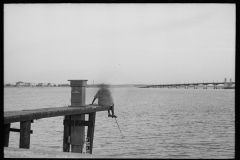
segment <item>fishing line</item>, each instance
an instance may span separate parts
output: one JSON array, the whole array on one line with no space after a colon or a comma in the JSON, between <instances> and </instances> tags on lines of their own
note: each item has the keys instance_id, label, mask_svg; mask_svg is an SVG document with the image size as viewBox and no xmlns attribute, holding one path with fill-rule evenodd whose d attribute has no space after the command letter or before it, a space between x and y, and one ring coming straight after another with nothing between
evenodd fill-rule
<instances>
[{"instance_id":1,"label":"fishing line","mask_svg":"<svg viewBox=\"0 0 240 160\"><path fill-rule=\"evenodd\" d=\"M121 132L121 130L115 117L115 120L117 124L122 137L122 138L124 142L123 136ZM134 145L134 143L132 141L131 143Z\"/></svg>"},{"instance_id":2,"label":"fishing line","mask_svg":"<svg viewBox=\"0 0 240 160\"><path fill-rule=\"evenodd\" d=\"M121 132L120 128L116 119L115 117L115 120L117 124L122 137L123 140L123 136Z\"/></svg>"}]
</instances>

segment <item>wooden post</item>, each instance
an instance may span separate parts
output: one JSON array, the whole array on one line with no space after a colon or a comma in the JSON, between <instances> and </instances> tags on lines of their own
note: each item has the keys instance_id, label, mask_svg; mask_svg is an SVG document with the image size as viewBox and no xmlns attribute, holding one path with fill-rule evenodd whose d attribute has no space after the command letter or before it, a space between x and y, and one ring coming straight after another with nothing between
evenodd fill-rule
<instances>
[{"instance_id":1,"label":"wooden post","mask_svg":"<svg viewBox=\"0 0 240 160\"><path fill-rule=\"evenodd\" d=\"M87 80L68 80L70 81L71 91L71 106L76 107L80 107L85 106L85 97L87 82ZM71 143L71 152L78 153L82 153L83 151L84 144L85 140L85 126L71 126L70 145ZM71 120L85 120L85 114L80 114L78 115L71 115Z\"/></svg>"},{"instance_id":2,"label":"wooden post","mask_svg":"<svg viewBox=\"0 0 240 160\"><path fill-rule=\"evenodd\" d=\"M8 124L4 124L4 147L8 147L9 143L10 127L11 124L10 123Z\"/></svg>"},{"instance_id":3,"label":"wooden post","mask_svg":"<svg viewBox=\"0 0 240 160\"><path fill-rule=\"evenodd\" d=\"M92 121L93 122L93 126L88 126L87 137L91 138L90 139L90 154L92 154L93 146L94 131L95 125L96 112L92 112L94 113L90 113L89 116L89 121Z\"/></svg>"},{"instance_id":4,"label":"wooden post","mask_svg":"<svg viewBox=\"0 0 240 160\"><path fill-rule=\"evenodd\" d=\"M20 124L20 139L19 148L24 148L29 149L30 147L30 134L31 122L30 120L28 121L21 121Z\"/></svg>"}]
</instances>

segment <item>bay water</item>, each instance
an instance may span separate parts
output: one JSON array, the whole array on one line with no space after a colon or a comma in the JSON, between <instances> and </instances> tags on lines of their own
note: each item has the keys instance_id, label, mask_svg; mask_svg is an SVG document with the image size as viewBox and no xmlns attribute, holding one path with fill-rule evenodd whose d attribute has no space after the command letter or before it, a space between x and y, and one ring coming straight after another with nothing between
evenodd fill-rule
<instances>
[{"instance_id":1,"label":"bay water","mask_svg":"<svg viewBox=\"0 0 240 160\"><path fill-rule=\"evenodd\" d=\"M104 155L119 156L135 158L195 158L213 158L222 159L235 157L235 89L190 89L182 89L138 88L128 87L130 88L110 88L114 99L115 107L115 113L118 117L117 120L124 138L122 138L115 119L108 117L107 111L97 112L96 118L93 147L93 155ZM4 111L12 111L17 110L62 107L70 105L71 91L71 87L4 87ZM34 134L31 134L30 148L52 151L62 151L63 141L63 116L58 117L45 118L34 121L31 126ZM19 133L15 132L10 132L10 136L9 147L19 147ZM86 88L86 104L90 104L99 88ZM19 122L10 124L12 128L20 128Z\"/></svg>"}]
</instances>

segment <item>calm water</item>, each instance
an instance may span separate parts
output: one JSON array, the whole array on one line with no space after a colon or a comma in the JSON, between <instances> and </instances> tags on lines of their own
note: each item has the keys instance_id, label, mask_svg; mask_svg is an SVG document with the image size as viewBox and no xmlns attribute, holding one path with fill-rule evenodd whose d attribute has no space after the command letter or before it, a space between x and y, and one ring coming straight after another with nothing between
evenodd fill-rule
<instances>
[{"instance_id":1,"label":"calm water","mask_svg":"<svg viewBox=\"0 0 240 160\"><path fill-rule=\"evenodd\" d=\"M110 155L132 157L165 158L235 158L235 90L211 89L165 89L143 88L111 88L115 103L115 112L118 117L117 120L125 139L122 139L114 118L107 118L107 111L97 112L94 140L93 154L100 155ZM70 105L70 87L58 87L54 88L42 87L29 88L4 88L4 111L29 109L55 107L61 107ZM63 117L55 117L35 120L31 127L33 134L31 134L31 143L30 148L34 149L62 151L63 125ZM15 132L10 132L10 138L9 147L18 147L19 143L19 133ZM97 90L96 88L86 88L86 104L90 104ZM13 123L12 127L19 129L20 123Z\"/></svg>"}]
</instances>

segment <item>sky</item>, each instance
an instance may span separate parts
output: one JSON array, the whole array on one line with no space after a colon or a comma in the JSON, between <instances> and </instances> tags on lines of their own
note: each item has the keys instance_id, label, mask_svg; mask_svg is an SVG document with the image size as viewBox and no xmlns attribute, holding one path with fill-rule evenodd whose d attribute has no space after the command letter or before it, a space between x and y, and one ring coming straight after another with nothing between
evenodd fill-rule
<instances>
[{"instance_id":1,"label":"sky","mask_svg":"<svg viewBox=\"0 0 240 160\"><path fill-rule=\"evenodd\" d=\"M75 4L4 4L4 83L15 83L18 81L38 83L45 83L68 84L71 79L88 80L88 84L97 84L101 83L116 84L160 84L177 83L200 82L223 82L224 78L235 80L235 70L236 8L235 4L204 4L200 3L196 4L163 4L159 3L139 4L135 3L129 4Z\"/></svg>"}]
</instances>

